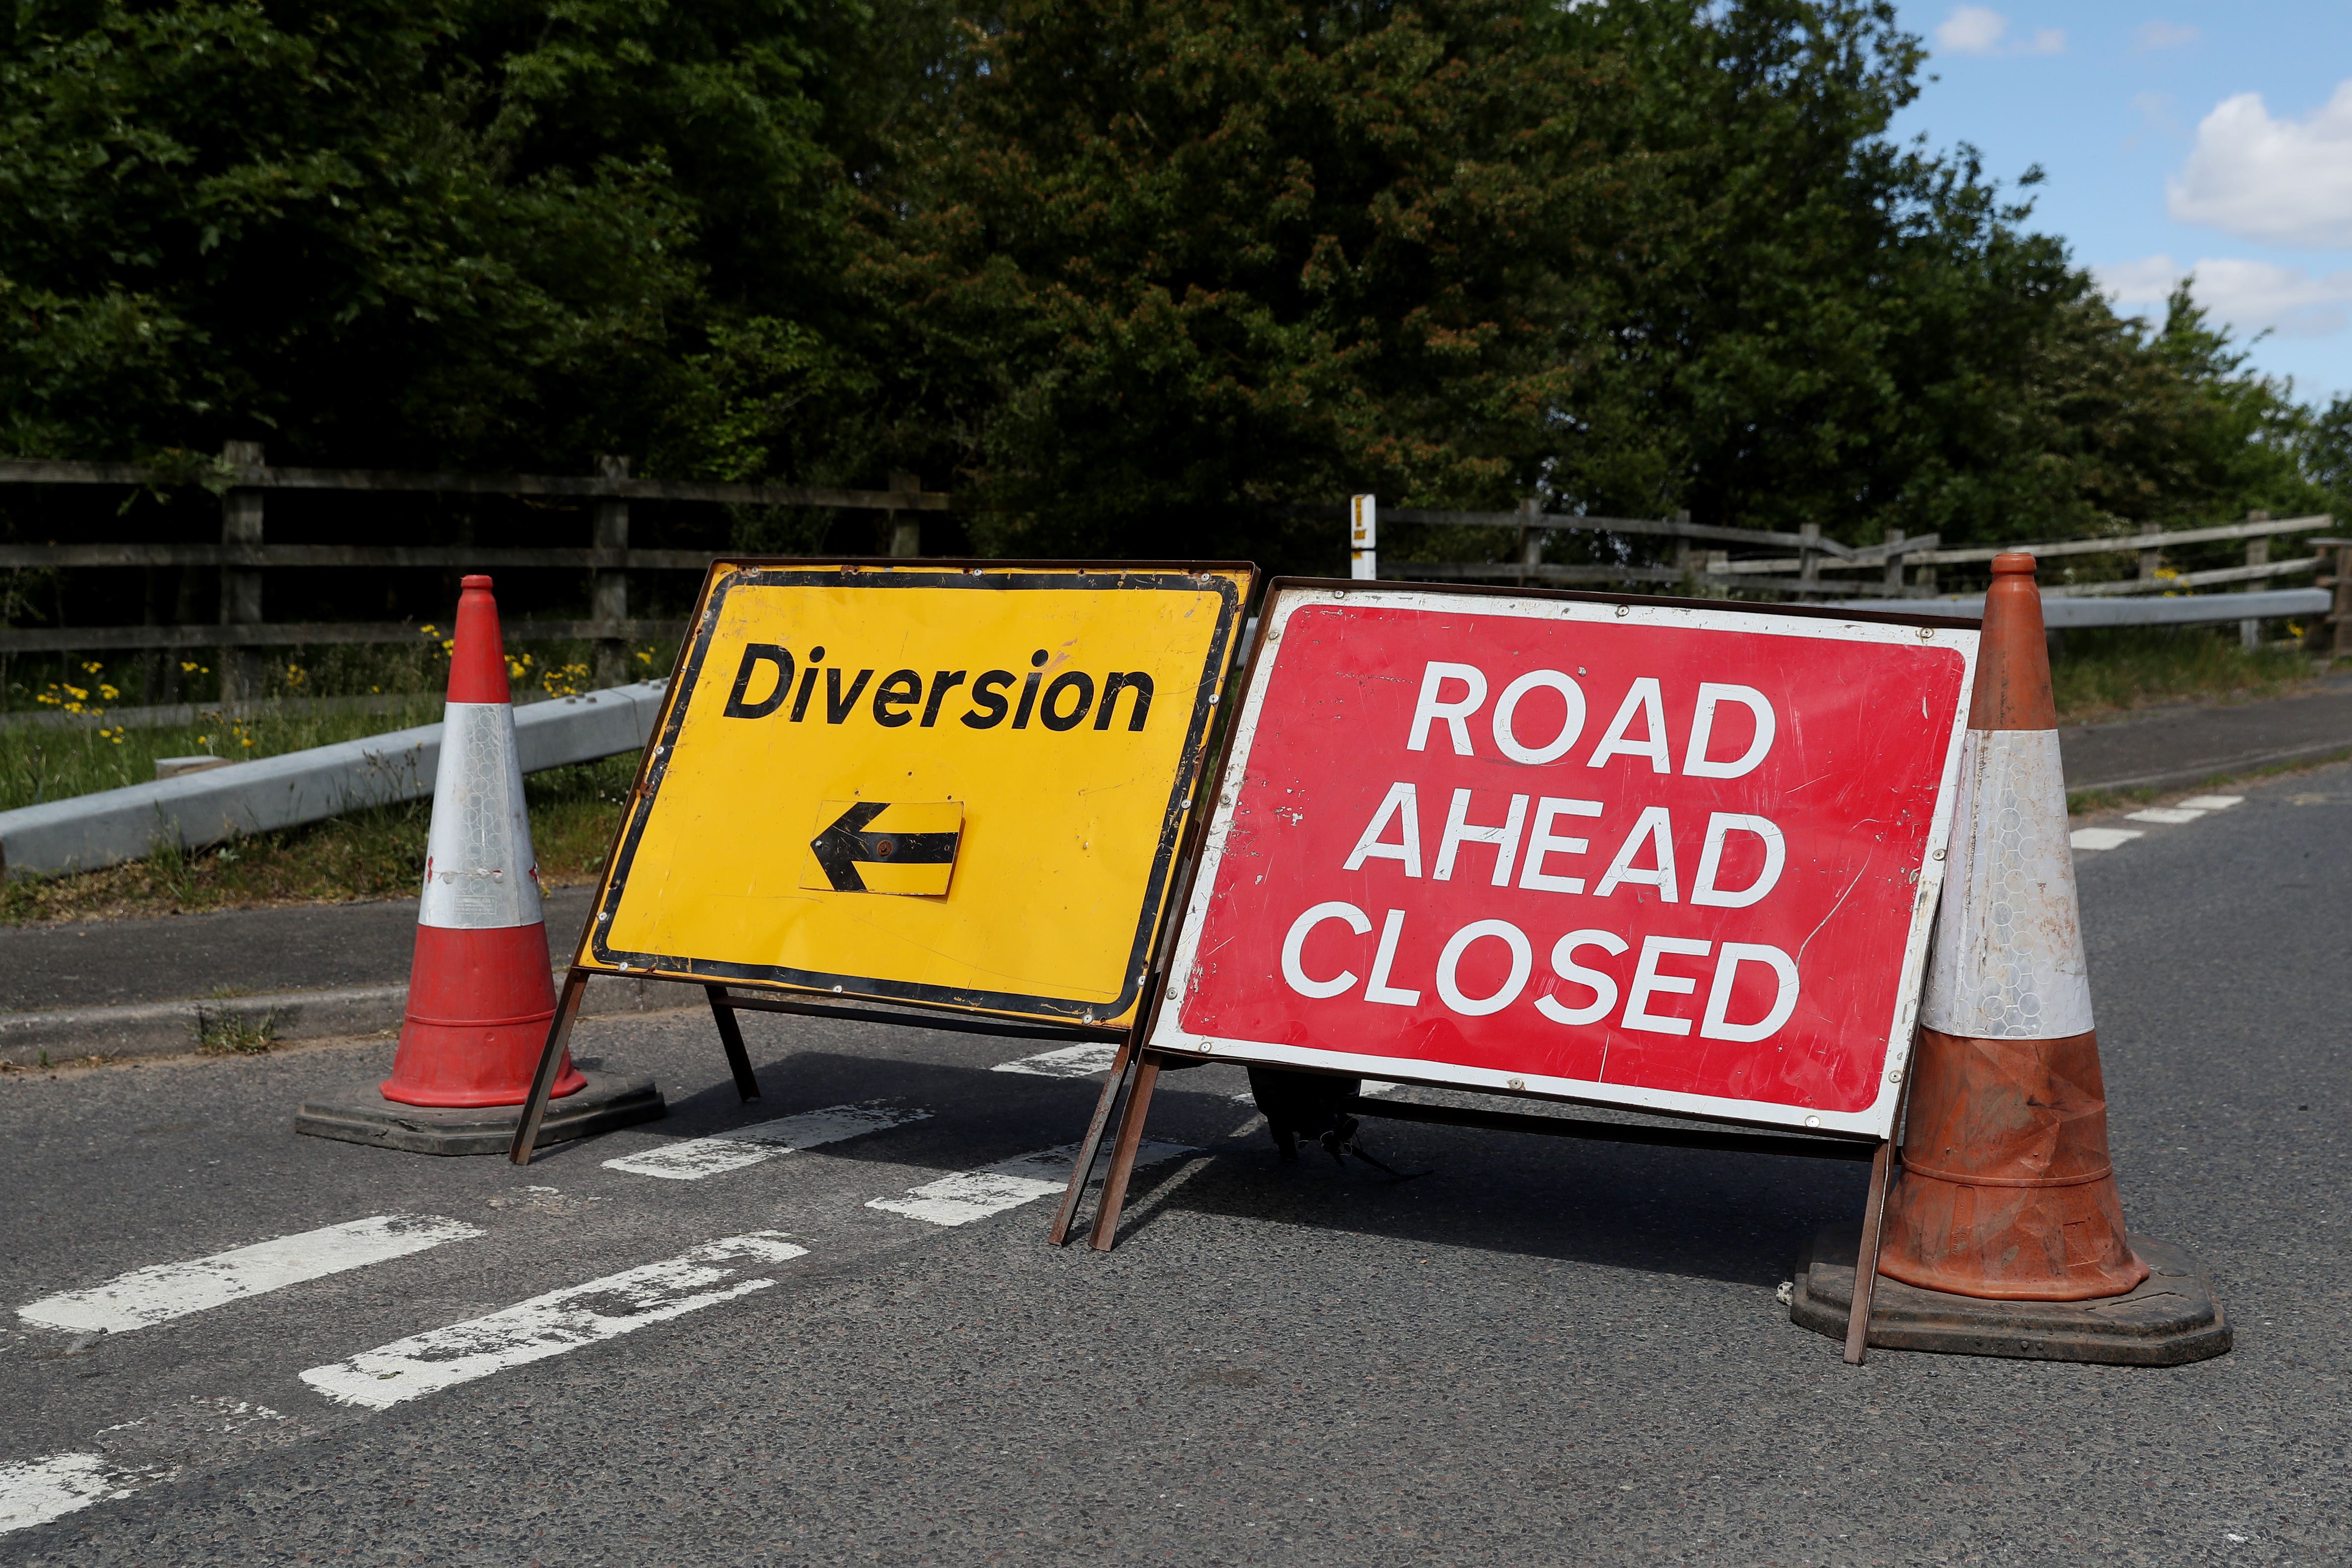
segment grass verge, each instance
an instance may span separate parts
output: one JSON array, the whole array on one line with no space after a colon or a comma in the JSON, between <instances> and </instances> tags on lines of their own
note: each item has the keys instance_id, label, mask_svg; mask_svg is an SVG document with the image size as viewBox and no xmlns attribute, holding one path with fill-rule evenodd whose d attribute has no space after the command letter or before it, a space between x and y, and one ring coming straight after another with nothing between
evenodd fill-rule
<instances>
[{"instance_id":1,"label":"grass verge","mask_svg":"<svg viewBox=\"0 0 2352 1568\"><path fill-rule=\"evenodd\" d=\"M163 850L142 860L71 876L0 883L0 924L194 912L211 910L340 902L415 894L421 878L432 803L418 801L359 813L299 828L255 836L202 851ZM599 872L637 766L635 753L532 774L525 780L533 840L543 886L565 886L592 881Z\"/></svg>"},{"instance_id":2,"label":"grass verge","mask_svg":"<svg viewBox=\"0 0 2352 1568\"><path fill-rule=\"evenodd\" d=\"M2074 722L2158 704L2229 699L2246 700L2280 695L2315 678L2325 667L2296 646L2269 645L2251 650L2242 647L2235 626L2217 626L2084 628L2064 632L2062 653L2052 667L2053 694L2061 721Z\"/></svg>"}]
</instances>

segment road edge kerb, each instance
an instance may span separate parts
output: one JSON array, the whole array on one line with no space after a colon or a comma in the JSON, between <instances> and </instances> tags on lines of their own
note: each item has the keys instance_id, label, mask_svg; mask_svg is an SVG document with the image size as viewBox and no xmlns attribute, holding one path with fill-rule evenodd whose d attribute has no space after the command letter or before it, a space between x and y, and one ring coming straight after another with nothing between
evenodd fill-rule
<instances>
[{"instance_id":1,"label":"road edge kerb","mask_svg":"<svg viewBox=\"0 0 2352 1568\"><path fill-rule=\"evenodd\" d=\"M45 1053L53 1066L96 1057L113 1058L186 1055L201 1048L205 1023L234 1021L256 1029L268 1028L272 1039L288 1041L351 1037L395 1030L402 1023L408 988L406 983L96 1007L0 1013L0 1066L38 1067ZM590 985L582 1010L590 1015L671 1010L682 1005L680 989L648 981L614 981Z\"/></svg>"}]
</instances>

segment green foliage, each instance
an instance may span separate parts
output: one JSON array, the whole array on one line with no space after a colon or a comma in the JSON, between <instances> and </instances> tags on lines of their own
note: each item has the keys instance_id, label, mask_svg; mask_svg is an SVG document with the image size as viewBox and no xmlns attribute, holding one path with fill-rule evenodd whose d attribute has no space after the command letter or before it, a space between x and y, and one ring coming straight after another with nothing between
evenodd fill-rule
<instances>
[{"instance_id":1,"label":"green foliage","mask_svg":"<svg viewBox=\"0 0 2352 1568\"><path fill-rule=\"evenodd\" d=\"M579 468L594 451L631 452L646 472L870 485L898 467L959 492L961 529L989 552L1251 553L1273 565L1333 565L1335 526L1290 509L1372 489L1393 503L1659 515L1876 540L1887 527L1979 541L2343 504L2352 476L2352 405L2316 415L2258 375L2182 295L2160 324L2125 321L1973 155L1886 139L1924 59L1886 0L1605 0L1568 7L1475 0L1322 6L1230 0L1013 0L961 16L927 0L25 0L0 33L0 447L20 455L170 456L196 481L222 438L262 436L278 460ZM824 515L745 514L739 545L825 549Z\"/></svg>"},{"instance_id":2,"label":"green foliage","mask_svg":"<svg viewBox=\"0 0 2352 1568\"><path fill-rule=\"evenodd\" d=\"M837 269L841 172L822 140L828 46L853 34L857 15L786 0L703 0L694 5L578 0L552 8L502 0L375 0L331 8L314 0L30 0L16 8L0 59L0 435L14 451L113 457L268 433L275 453L357 460L576 462L595 449L675 448L689 463L707 455L675 411L712 402L713 365L772 313L821 294Z\"/></svg>"},{"instance_id":3,"label":"green foliage","mask_svg":"<svg viewBox=\"0 0 2352 1568\"><path fill-rule=\"evenodd\" d=\"M908 356L931 368L923 407L983 511L977 535L994 550L1162 553L1268 547L1267 502L1329 499L1368 486L1403 497L1503 500L1529 481L1551 448L1555 412L1586 378L1622 254L1633 163L1595 149L1599 127L1624 110L1629 86L1610 68L1568 68L1533 47L1517 8L1478 0L1436 0L1414 9L1023 0L956 31L930 105L896 145L901 178L869 205L871 247L861 279L906 326Z\"/></svg>"}]
</instances>

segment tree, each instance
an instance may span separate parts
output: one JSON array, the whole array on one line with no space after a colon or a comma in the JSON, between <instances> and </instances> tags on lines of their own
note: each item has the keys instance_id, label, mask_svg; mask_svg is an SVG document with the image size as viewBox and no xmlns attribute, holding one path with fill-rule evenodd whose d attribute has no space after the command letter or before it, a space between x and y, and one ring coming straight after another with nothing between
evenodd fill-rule
<instances>
[{"instance_id":1,"label":"tree","mask_svg":"<svg viewBox=\"0 0 2352 1568\"><path fill-rule=\"evenodd\" d=\"M900 180L874 195L861 282L904 327L904 354L930 378L910 405L983 512L974 529L992 549L1160 555L1248 549L1280 554L1281 503L1334 499L1370 484L1398 496L1500 502L1528 486L1556 445L1557 410L1614 374L1604 332L1640 245L1643 163L1605 151L1600 128L1622 110L1627 84L1606 68L1566 68L1533 47L1517 6L1476 1L1299 7L1200 1L1019 0L960 31L931 100L897 150Z\"/></svg>"},{"instance_id":2,"label":"tree","mask_svg":"<svg viewBox=\"0 0 2352 1568\"><path fill-rule=\"evenodd\" d=\"M261 1L30 0L16 9L0 64L0 441L14 452L120 457L266 433L275 455L352 461L576 465L595 450L666 447L675 466L766 462L729 449L718 410L751 382L843 378L830 346L845 191L828 134L856 104L827 80L833 56L855 46L858 14L815 0L704 0L694 5L585 0L553 10L509 0Z\"/></svg>"}]
</instances>

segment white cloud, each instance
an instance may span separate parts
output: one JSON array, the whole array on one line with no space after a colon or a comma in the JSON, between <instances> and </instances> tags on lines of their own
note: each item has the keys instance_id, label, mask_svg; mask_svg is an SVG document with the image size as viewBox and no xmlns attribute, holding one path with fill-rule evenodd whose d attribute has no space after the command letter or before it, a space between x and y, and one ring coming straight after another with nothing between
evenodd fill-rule
<instances>
[{"instance_id":1,"label":"white cloud","mask_svg":"<svg viewBox=\"0 0 2352 1568\"><path fill-rule=\"evenodd\" d=\"M2273 119L2259 93L2242 93L2223 100L2200 123L2193 150L2179 174L2168 182L2168 214L2178 221L2205 225L2244 238L2320 247L2352 247L2352 79L2339 83L2329 101L2304 121Z\"/></svg>"},{"instance_id":2,"label":"white cloud","mask_svg":"<svg viewBox=\"0 0 2352 1568\"><path fill-rule=\"evenodd\" d=\"M1934 32L1937 47L1954 54L1982 56L2011 55L2047 55L2063 52L2066 34L2059 28L2038 28L2030 38L2006 42L2010 24L2006 16L1986 6L1961 5Z\"/></svg>"},{"instance_id":3,"label":"white cloud","mask_svg":"<svg viewBox=\"0 0 2352 1568\"><path fill-rule=\"evenodd\" d=\"M2137 47L2142 50L2156 50L2183 46L2197 41L2200 36L2200 30L2193 26L2179 25L2160 20L2153 20L2143 25L2136 35Z\"/></svg>"},{"instance_id":4,"label":"white cloud","mask_svg":"<svg viewBox=\"0 0 2352 1568\"><path fill-rule=\"evenodd\" d=\"M1983 6L1960 5L1936 29L1935 41L1939 47L1955 53L1983 55L1994 54L2008 26L2007 19L1997 12Z\"/></svg>"},{"instance_id":5,"label":"white cloud","mask_svg":"<svg viewBox=\"0 0 2352 1568\"><path fill-rule=\"evenodd\" d=\"M2282 338L2315 338L2335 334L2352 325L2352 268L2322 275L2252 259L2205 258L2186 268L2176 267L2169 256L2158 255L2137 261L2093 268L2104 290L2122 307L2159 312L2175 284L2185 275L2194 276L2193 296L2213 320L2227 324L2242 336L2270 330Z\"/></svg>"}]
</instances>

